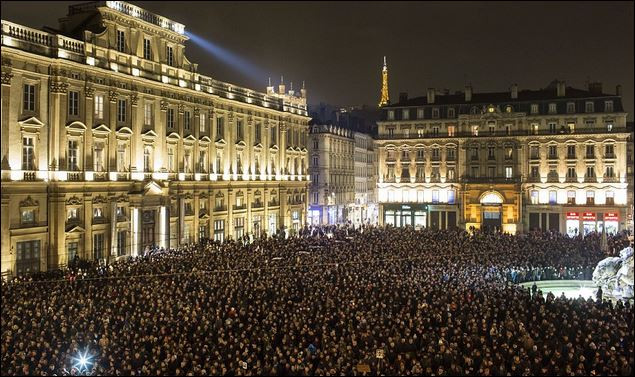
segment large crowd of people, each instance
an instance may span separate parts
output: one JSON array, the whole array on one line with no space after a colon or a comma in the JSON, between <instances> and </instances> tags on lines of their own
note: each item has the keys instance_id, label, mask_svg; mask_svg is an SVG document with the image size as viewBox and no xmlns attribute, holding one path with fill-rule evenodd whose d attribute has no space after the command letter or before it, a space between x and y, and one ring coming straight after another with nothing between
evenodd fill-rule
<instances>
[{"instance_id":1,"label":"large crowd of people","mask_svg":"<svg viewBox=\"0 0 635 377\"><path fill-rule=\"evenodd\" d=\"M513 283L544 279L588 279L596 263L608 255L600 249L600 235L573 238L550 232L515 235L448 230L366 227L359 229L342 227L325 229L304 229L299 236L256 239L250 242L203 242L173 250L158 250L105 267L92 265L62 273L49 273L2 283L2 375L57 375L83 373L102 375L416 375L632 375L634 361L633 306L629 303L535 294ZM628 245L628 240L621 234L609 238L609 255ZM87 352L88 358L78 366L78 357Z\"/></svg>"}]
</instances>

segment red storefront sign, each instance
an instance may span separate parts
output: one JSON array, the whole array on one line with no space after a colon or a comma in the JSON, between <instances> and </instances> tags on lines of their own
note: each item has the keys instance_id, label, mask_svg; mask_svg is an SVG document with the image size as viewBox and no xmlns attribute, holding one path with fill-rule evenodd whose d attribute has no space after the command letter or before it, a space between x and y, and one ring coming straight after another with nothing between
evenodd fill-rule
<instances>
[{"instance_id":1,"label":"red storefront sign","mask_svg":"<svg viewBox=\"0 0 635 377\"><path fill-rule=\"evenodd\" d=\"M596 214L591 212L584 212L582 216L582 219L585 220L595 221L596 219Z\"/></svg>"},{"instance_id":2,"label":"red storefront sign","mask_svg":"<svg viewBox=\"0 0 635 377\"><path fill-rule=\"evenodd\" d=\"M618 213L608 212L604 214L604 220L607 221L617 221L619 220L619 216Z\"/></svg>"},{"instance_id":3,"label":"red storefront sign","mask_svg":"<svg viewBox=\"0 0 635 377\"><path fill-rule=\"evenodd\" d=\"M567 212L566 214L566 218L569 219L575 220L579 220L579 214L576 212Z\"/></svg>"}]
</instances>

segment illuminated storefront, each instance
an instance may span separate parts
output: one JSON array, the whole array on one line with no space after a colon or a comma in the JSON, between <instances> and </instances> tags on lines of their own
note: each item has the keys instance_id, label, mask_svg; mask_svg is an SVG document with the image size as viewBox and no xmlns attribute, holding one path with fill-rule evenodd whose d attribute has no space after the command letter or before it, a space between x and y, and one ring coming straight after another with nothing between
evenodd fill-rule
<instances>
[{"instance_id":1,"label":"illuminated storefront","mask_svg":"<svg viewBox=\"0 0 635 377\"><path fill-rule=\"evenodd\" d=\"M384 224L398 227L413 226L418 229L427 227L427 218L428 216L427 211L428 209L426 205L414 204L395 204L397 205L384 204Z\"/></svg>"},{"instance_id":2,"label":"illuminated storefront","mask_svg":"<svg viewBox=\"0 0 635 377\"><path fill-rule=\"evenodd\" d=\"M605 213L604 214L604 225L606 229L606 233L609 234L614 234L618 232L619 228L619 214L616 212L607 212Z\"/></svg>"},{"instance_id":3,"label":"illuminated storefront","mask_svg":"<svg viewBox=\"0 0 635 377\"><path fill-rule=\"evenodd\" d=\"M575 212L567 212L566 215L566 232L570 237L574 237L578 235L579 234L580 218L579 213Z\"/></svg>"}]
</instances>

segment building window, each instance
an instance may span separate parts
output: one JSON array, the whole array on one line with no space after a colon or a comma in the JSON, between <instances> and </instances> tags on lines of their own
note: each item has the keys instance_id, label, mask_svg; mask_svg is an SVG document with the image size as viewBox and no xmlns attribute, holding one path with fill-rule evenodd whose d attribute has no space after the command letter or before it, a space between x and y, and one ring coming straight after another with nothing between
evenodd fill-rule
<instances>
[{"instance_id":1,"label":"building window","mask_svg":"<svg viewBox=\"0 0 635 377\"><path fill-rule=\"evenodd\" d=\"M93 218L103 218L103 209L100 207L97 207L93 208Z\"/></svg>"},{"instance_id":2,"label":"building window","mask_svg":"<svg viewBox=\"0 0 635 377\"><path fill-rule=\"evenodd\" d=\"M614 205L614 192L612 191L606 191L606 205Z\"/></svg>"},{"instance_id":3,"label":"building window","mask_svg":"<svg viewBox=\"0 0 635 377\"><path fill-rule=\"evenodd\" d=\"M613 112L613 101L605 101L605 112Z\"/></svg>"},{"instance_id":4,"label":"building window","mask_svg":"<svg viewBox=\"0 0 635 377\"><path fill-rule=\"evenodd\" d=\"M34 137L22 137L22 170L35 170L34 157Z\"/></svg>"},{"instance_id":5,"label":"building window","mask_svg":"<svg viewBox=\"0 0 635 377\"><path fill-rule=\"evenodd\" d=\"M537 166L531 166L531 177L534 178L538 178L539 176L539 167Z\"/></svg>"},{"instance_id":6,"label":"building window","mask_svg":"<svg viewBox=\"0 0 635 377\"><path fill-rule=\"evenodd\" d=\"M237 240L241 239L244 235L244 218L242 217L239 217L235 218L235 228L234 226L235 239Z\"/></svg>"},{"instance_id":7,"label":"building window","mask_svg":"<svg viewBox=\"0 0 635 377\"><path fill-rule=\"evenodd\" d=\"M78 221L79 219L79 212L78 208L74 207L73 208L69 208L67 211L67 222L71 222Z\"/></svg>"},{"instance_id":8,"label":"building window","mask_svg":"<svg viewBox=\"0 0 635 377\"><path fill-rule=\"evenodd\" d=\"M104 171L104 144L102 143L95 143L94 150L94 171L96 172L100 172Z\"/></svg>"},{"instance_id":9,"label":"building window","mask_svg":"<svg viewBox=\"0 0 635 377\"><path fill-rule=\"evenodd\" d=\"M479 125L478 127L478 125L474 125L470 128L472 128L472 135L474 136L478 136Z\"/></svg>"},{"instance_id":10,"label":"building window","mask_svg":"<svg viewBox=\"0 0 635 377\"><path fill-rule=\"evenodd\" d=\"M586 158L594 158L594 145L586 145Z\"/></svg>"},{"instance_id":11,"label":"building window","mask_svg":"<svg viewBox=\"0 0 635 377\"><path fill-rule=\"evenodd\" d=\"M33 209L25 209L21 211L21 224L25 225L29 224L33 224L35 221L35 210Z\"/></svg>"},{"instance_id":12,"label":"building window","mask_svg":"<svg viewBox=\"0 0 635 377\"><path fill-rule=\"evenodd\" d=\"M417 108L417 118L419 119L423 119L424 117L424 110L423 108L419 108L418 110Z\"/></svg>"},{"instance_id":13,"label":"building window","mask_svg":"<svg viewBox=\"0 0 635 377\"><path fill-rule=\"evenodd\" d=\"M144 123L147 127L148 126L152 125L153 111L153 107L152 103L145 102L144 107Z\"/></svg>"},{"instance_id":14,"label":"building window","mask_svg":"<svg viewBox=\"0 0 635 377\"><path fill-rule=\"evenodd\" d=\"M575 104L574 102L571 102L567 103L567 113L575 113Z\"/></svg>"},{"instance_id":15,"label":"building window","mask_svg":"<svg viewBox=\"0 0 635 377\"><path fill-rule=\"evenodd\" d=\"M454 204L455 202L455 191L453 190L448 190L447 194L448 196L448 204Z\"/></svg>"},{"instance_id":16,"label":"building window","mask_svg":"<svg viewBox=\"0 0 635 377\"><path fill-rule=\"evenodd\" d=\"M495 148L490 146L489 148L488 146L488 159L492 160L495 159Z\"/></svg>"},{"instance_id":17,"label":"building window","mask_svg":"<svg viewBox=\"0 0 635 377\"><path fill-rule=\"evenodd\" d=\"M549 159L556 159L557 157L557 146L555 145L549 145L548 147L548 151Z\"/></svg>"},{"instance_id":18,"label":"building window","mask_svg":"<svg viewBox=\"0 0 635 377\"><path fill-rule=\"evenodd\" d=\"M551 122L547 125L549 125L549 130L551 134L555 134L557 131L557 124L555 122Z\"/></svg>"},{"instance_id":19,"label":"building window","mask_svg":"<svg viewBox=\"0 0 635 377\"><path fill-rule=\"evenodd\" d=\"M587 191L586 194L586 204L589 205L593 205L595 204L594 197L594 191Z\"/></svg>"},{"instance_id":20,"label":"building window","mask_svg":"<svg viewBox=\"0 0 635 377\"><path fill-rule=\"evenodd\" d=\"M172 146L168 146L167 150L168 160L168 171L170 172L174 172L175 170L174 163L175 159L174 152L174 147Z\"/></svg>"},{"instance_id":21,"label":"building window","mask_svg":"<svg viewBox=\"0 0 635 377\"><path fill-rule=\"evenodd\" d=\"M455 136L455 126L449 126L447 127L448 131L448 136L451 137Z\"/></svg>"},{"instance_id":22,"label":"building window","mask_svg":"<svg viewBox=\"0 0 635 377\"><path fill-rule=\"evenodd\" d=\"M436 119L439 118L439 108L433 108L432 111L432 117Z\"/></svg>"},{"instance_id":23,"label":"building window","mask_svg":"<svg viewBox=\"0 0 635 377\"><path fill-rule=\"evenodd\" d=\"M173 66L174 64L173 58L174 59L173 53L173 49L171 46L167 46L167 50L166 54L167 58L167 65Z\"/></svg>"},{"instance_id":24,"label":"building window","mask_svg":"<svg viewBox=\"0 0 635 377\"><path fill-rule=\"evenodd\" d=\"M271 131L271 137L270 137L272 145L276 144L277 142L277 128L276 126L272 126Z\"/></svg>"},{"instance_id":25,"label":"building window","mask_svg":"<svg viewBox=\"0 0 635 377\"><path fill-rule=\"evenodd\" d=\"M575 179L577 176L575 167L568 167L567 170L567 178L571 179Z\"/></svg>"},{"instance_id":26,"label":"building window","mask_svg":"<svg viewBox=\"0 0 635 377\"><path fill-rule=\"evenodd\" d=\"M199 172L204 173L206 173L206 164L207 166L206 159L206 151L204 150L200 150L199 153Z\"/></svg>"},{"instance_id":27,"label":"building window","mask_svg":"<svg viewBox=\"0 0 635 377\"><path fill-rule=\"evenodd\" d=\"M409 118L409 109L403 109L402 112L402 120L408 120Z\"/></svg>"},{"instance_id":28,"label":"building window","mask_svg":"<svg viewBox=\"0 0 635 377\"><path fill-rule=\"evenodd\" d=\"M151 48L151 40L148 38L144 38L143 49L143 53L144 59L150 60L152 59Z\"/></svg>"},{"instance_id":29,"label":"building window","mask_svg":"<svg viewBox=\"0 0 635 377\"><path fill-rule=\"evenodd\" d=\"M224 240L224 220L215 220L214 223L214 240L219 242L223 242Z\"/></svg>"},{"instance_id":30,"label":"building window","mask_svg":"<svg viewBox=\"0 0 635 377\"><path fill-rule=\"evenodd\" d=\"M152 154L152 146L146 145L144 148L144 172L151 172L152 170L151 162Z\"/></svg>"},{"instance_id":31,"label":"building window","mask_svg":"<svg viewBox=\"0 0 635 377\"><path fill-rule=\"evenodd\" d=\"M454 160L455 160L456 153L456 149L452 147L451 147L447 149L447 160L453 161Z\"/></svg>"},{"instance_id":32,"label":"building window","mask_svg":"<svg viewBox=\"0 0 635 377\"><path fill-rule=\"evenodd\" d=\"M586 172L587 172L586 176L589 178L595 178L595 167L591 165L589 166L587 166L587 168Z\"/></svg>"},{"instance_id":33,"label":"building window","mask_svg":"<svg viewBox=\"0 0 635 377\"><path fill-rule=\"evenodd\" d=\"M390 120L394 120L394 111L392 110L388 110L387 113L387 119Z\"/></svg>"},{"instance_id":34,"label":"building window","mask_svg":"<svg viewBox=\"0 0 635 377\"><path fill-rule=\"evenodd\" d=\"M606 165L606 170L605 177L610 178L614 178L614 167L612 165L608 165L607 167Z\"/></svg>"},{"instance_id":35,"label":"building window","mask_svg":"<svg viewBox=\"0 0 635 377\"><path fill-rule=\"evenodd\" d=\"M79 163L78 159L79 157L78 145L78 141L74 140L69 140L68 143L67 155L68 163L68 169L72 171L76 171L79 170Z\"/></svg>"},{"instance_id":36,"label":"building window","mask_svg":"<svg viewBox=\"0 0 635 377\"><path fill-rule=\"evenodd\" d=\"M539 200L538 192L537 190L533 190L530 192L531 204L538 204Z\"/></svg>"},{"instance_id":37,"label":"building window","mask_svg":"<svg viewBox=\"0 0 635 377\"><path fill-rule=\"evenodd\" d=\"M224 118L220 117L217 117L216 127L216 131L217 139L223 139L224 137Z\"/></svg>"},{"instance_id":38,"label":"building window","mask_svg":"<svg viewBox=\"0 0 635 377\"><path fill-rule=\"evenodd\" d=\"M191 129L191 118L190 113L189 111L185 111L184 114L184 129L188 131Z\"/></svg>"},{"instance_id":39,"label":"building window","mask_svg":"<svg viewBox=\"0 0 635 377\"><path fill-rule=\"evenodd\" d=\"M79 116L79 92L75 91L69 91L68 99L69 113L70 116Z\"/></svg>"},{"instance_id":40,"label":"building window","mask_svg":"<svg viewBox=\"0 0 635 377\"><path fill-rule=\"evenodd\" d=\"M557 108L556 103L550 103L549 106L549 113L551 114L555 114L557 112Z\"/></svg>"},{"instance_id":41,"label":"building window","mask_svg":"<svg viewBox=\"0 0 635 377\"><path fill-rule=\"evenodd\" d=\"M568 190L570 191L567 191L567 204L570 205L575 205L576 201L576 192L572 190Z\"/></svg>"},{"instance_id":42,"label":"building window","mask_svg":"<svg viewBox=\"0 0 635 377\"><path fill-rule=\"evenodd\" d=\"M438 203L439 201L439 191L437 190L432 190L432 203Z\"/></svg>"},{"instance_id":43,"label":"building window","mask_svg":"<svg viewBox=\"0 0 635 377\"><path fill-rule=\"evenodd\" d=\"M452 181L455 179L455 169L453 168L448 168L447 173L447 180Z\"/></svg>"},{"instance_id":44,"label":"building window","mask_svg":"<svg viewBox=\"0 0 635 377\"><path fill-rule=\"evenodd\" d=\"M126 171L126 144L124 143L119 143L117 149L117 170L120 172Z\"/></svg>"},{"instance_id":45,"label":"building window","mask_svg":"<svg viewBox=\"0 0 635 377\"><path fill-rule=\"evenodd\" d=\"M169 108L167 111L167 127L170 128L174 128L175 126L175 116L174 109Z\"/></svg>"},{"instance_id":46,"label":"building window","mask_svg":"<svg viewBox=\"0 0 635 377\"><path fill-rule=\"evenodd\" d=\"M33 85L25 84L24 86L23 103L23 110L26 111L35 111L35 86Z\"/></svg>"},{"instance_id":47,"label":"building window","mask_svg":"<svg viewBox=\"0 0 635 377\"><path fill-rule=\"evenodd\" d=\"M513 159L513 147L509 147L509 146L505 148L505 158L506 160L510 160Z\"/></svg>"},{"instance_id":48,"label":"building window","mask_svg":"<svg viewBox=\"0 0 635 377\"><path fill-rule=\"evenodd\" d=\"M239 119L238 121L237 119L237 141L240 141L244 139L243 121Z\"/></svg>"},{"instance_id":49,"label":"building window","mask_svg":"<svg viewBox=\"0 0 635 377\"><path fill-rule=\"evenodd\" d=\"M585 112L588 113L593 113L594 111L594 103L592 102L586 102L585 105Z\"/></svg>"},{"instance_id":50,"label":"building window","mask_svg":"<svg viewBox=\"0 0 635 377\"><path fill-rule=\"evenodd\" d=\"M200 114L199 121L199 132L201 133L205 133L206 131L206 116L203 112L203 114Z\"/></svg>"},{"instance_id":51,"label":"building window","mask_svg":"<svg viewBox=\"0 0 635 377\"><path fill-rule=\"evenodd\" d=\"M128 233L124 230L122 230L117 232L117 255L120 256L126 255L126 233Z\"/></svg>"},{"instance_id":52,"label":"building window","mask_svg":"<svg viewBox=\"0 0 635 377\"><path fill-rule=\"evenodd\" d=\"M450 118L454 118L455 116L455 109L453 108L448 108L447 113L447 117Z\"/></svg>"},{"instance_id":53,"label":"building window","mask_svg":"<svg viewBox=\"0 0 635 377\"><path fill-rule=\"evenodd\" d=\"M613 158L615 157L614 150L614 145L612 144L606 144L605 147L605 157L608 158Z\"/></svg>"},{"instance_id":54,"label":"building window","mask_svg":"<svg viewBox=\"0 0 635 377\"><path fill-rule=\"evenodd\" d=\"M257 123L256 122L254 131L255 135L255 142L257 143L261 143L261 128L262 128L260 123Z\"/></svg>"},{"instance_id":55,"label":"building window","mask_svg":"<svg viewBox=\"0 0 635 377\"><path fill-rule=\"evenodd\" d=\"M471 168L472 172L471 176L474 178L478 178L479 176L479 171L478 167L473 167Z\"/></svg>"},{"instance_id":56,"label":"building window","mask_svg":"<svg viewBox=\"0 0 635 377\"><path fill-rule=\"evenodd\" d=\"M494 167L488 167L488 177L490 178L494 178L496 175L496 168Z\"/></svg>"},{"instance_id":57,"label":"building window","mask_svg":"<svg viewBox=\"0 0 635 377\"><path fill-rule=\"evenodd\" d=\"M438 147L434 147L433 149L432 147L432 158L435 159L439 159L439 149Z\"/></svg>"},{"instance_id":58,"label":"building window","mask_svg":"<svg viewBox=\"0 0 635 377\"><path fill-rule=\"evenodd\" d=\"M537 114L538 112L538 104L531 104L531 114Z\"/></svg>"},{"instance_id":59,"label":"building window","mask_svg":"<svg viewBox=\"0 0 635 377\"><path fill-rule=\"evenodd\" d=\"M506 168L505 166L505 171L506 177L507 179L511 179L513 176L513 168L511 166L507 166Z\"/></svg>"},{"instance_id":60,"label":"building window","mask_svg":"<svg viewBox=\"0 0 635 377\"><path fill-rule=\"evenodd\" d=\"M125 35L124 31L118 30L117 31L117 49L118 51L123 52L125 51Z\"/></svg>"},{"instance_id":61,"label":"building window","mask_svg":"<svg viewBox=\"0 0 635 377\"><path fill-rule=\"evenodd\" d=\"M118 122L125 122L126 120L126 100L122 99L118 99L118 105L117 116Z\"/></svg>"},{"instance_id":62,"label":"building window","mask_svg":"<svg viewBox=\"0 0 635 377\"><path fill-rule=\"evenodd\" d=\"M473 160L477 160L479 158L478 155L478 148L476 147L472 147L470 148L471 152L471 159Z\"/></svg>"},{"instance_id":63,"label":"building window","mask_svg":"<svg viewBox=\"0 0 635 377\"><path fill-rule=\"evenodd\" d=\"M570 159L575 159L576 157L576 147L574 144L571 144L567 145L567 158Z\"/></svg>"},{"instance_id":64,"label":"building window","mask_svg":"<svg viewBox=\"0 0 635 377\"><path fill-rule=\"evenodd\" d=\"M612 131L613 125L613 121L611 120L605 122L606 127L608 132Z\"/></svg>"},{"instance_id":65,"label":"building window","mask_svg":"<svg viewBox=\"0 0 635 377\"><path fill-rule=\"evenodd\" d=\"M36 273L40 271L40 240L33 240L35 241L17 242L16 246L17 251L16 256L16 275L20 276L23 275Z\"/></svg>"},{"instance_id":66,"label":"building window","mask_svg":"<svg viewBox=\"0 0 635 377\"><path fill-rule=\"evenodd\" d=\"M549 192L549 204L553 205L557 203L557 191L553 190L552 190L550 191Z\"/></svg>"},{"instance_id":67,"label":"building window","mask_svg":"<svg viewBox=\"0 0 635 377\"><path fill-rule=\"evenodd\" d=\"M94 114L96 119L103 119L104 115L104 96L102 95L95 95L94 100Z\"/></svg>"}]
</instances>

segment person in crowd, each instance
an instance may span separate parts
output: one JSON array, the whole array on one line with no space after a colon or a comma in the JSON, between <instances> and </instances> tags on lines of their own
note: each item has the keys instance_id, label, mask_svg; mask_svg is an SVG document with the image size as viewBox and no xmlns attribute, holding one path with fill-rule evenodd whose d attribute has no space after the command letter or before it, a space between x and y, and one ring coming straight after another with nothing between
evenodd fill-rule
<instances>
[{"instance_id":1,"label":"person in crowd","mask_svg":"<svg viewBox=\"0 0 635 377\"><path fill-rule=\"evenodd\" d=\"M290 237L265 237L220 243L210 240L169 250L154 248L145 254L105 266L89 262L66 278L63 272L53 271L2 282L1 349L2 375L61 375L79 372L78 355L88 353L88 372L97 375L234 375L424 375L632 375L634 362L633 307L629 302L598 301L532 292L514 283L544 279L575 279L587 275L604 256L598 234L572 238L548 231L515 235L491 232L362 226L355 229L347 226L309 227ZM613 249L629 245L623 233L608 238Z\"/></svg>"}]
</instances>

